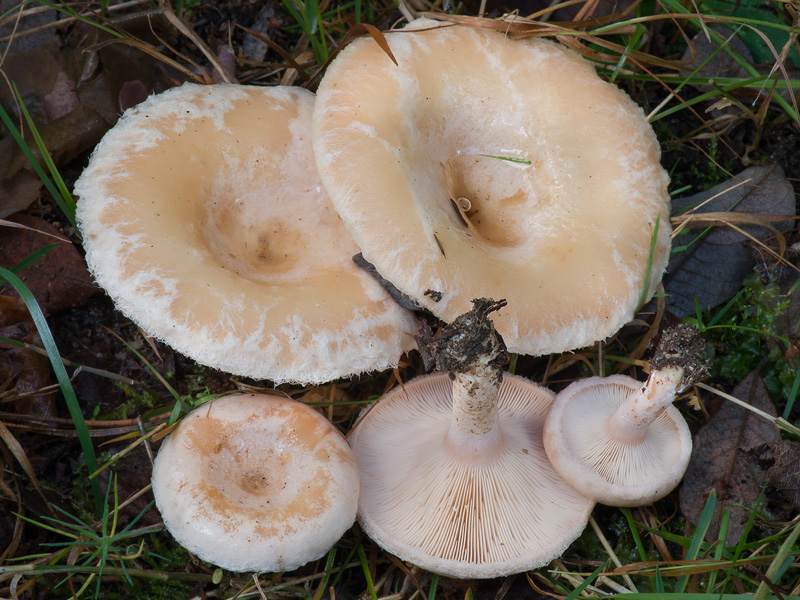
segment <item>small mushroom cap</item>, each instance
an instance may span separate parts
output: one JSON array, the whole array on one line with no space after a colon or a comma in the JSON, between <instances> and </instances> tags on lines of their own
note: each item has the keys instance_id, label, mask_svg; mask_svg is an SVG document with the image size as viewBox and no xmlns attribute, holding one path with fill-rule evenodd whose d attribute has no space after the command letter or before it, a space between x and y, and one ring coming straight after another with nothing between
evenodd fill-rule
<instances>
[{"instance_id":1,"label":"small mushroom cap","mask_svg":"<svg viewBox=\"0 0 800 600\"><path fill-rule=\"evenodd\" d=\"M549 391L522 378L506 374L501 384L498 402L499 426L505 441L500 451L459 454L446 440L452 417L452 382L447 374L440 373L416 378L391 391L368 410L348 437L356 456L362 483L358 517L364 531L387 551L430 571L458 578L489 578L515 573L542 566L561 554L584 529L594 503L570 487L553 469L542 447L542 425L553 396Z\"/></svg>"},{"instance_id":2,"label":"small mushroom cap","mask_svg":"<svg viewBox=\"0 0 800 600\"><path fill-rule=\"evenodd\" d=\"M155 461L152 480L153 492L166 527L181 545L204 560L232 571L270 572L292 570L325 554L355 520L359 488L359 479L354 457L344 437L320 414L304 404L280 397L260 394L239 394L218 399L191 412L161 446Z\"/></svg>"},{"instance_id":3,"label":"small mushroom cap","mask_svg":"<svg viewBox=\"0 0 800 600\"><path fill-rule=\"evenodd\" d=\"M331 205L317 176L311 145L310 119L315 95L299 88L263 88L233 85L202 86L187 84L151 98L125 113L116 126L103 138L74 189L79 198L77 214L89 266L97 282L106 289L120 310L150 334L201 363L236 374L276 381L321 382L396 365L402 352L413 347L414 318L391 300L381 287L352 263L351 257L359 251Z\"/></svg>"},{"instance_id":4,"label":"small mushroom cap","mask_svg":"<svg viewBox=\"0 0 800 600\"><path fill-rule=\"evenodd\" d=\"M653 292L665 269L670 241L668 176L659 164L660 147L641 109L619 88L600 79L589 62L558 44L536 39L514 40L498 31L435 23L421 18L403 31L387 33L386 39L399 66L370 38L357 39L335 58L320 84L314 115L314 148L321 177L335 207L368 261L401 291L447 323L468 310L473 297L507 298L508 306L492 317L511 352L541 354L581 347L608 336L632 318L645 280L651 240L659 214L660 220L648 294Z\"/></svg>"},{"instance_id":5,"label":"small mushroom cap","mask_svg":"<svg viewBox=\"0 0 800 600\"><path fill-rule=\"evenodd\" d=\"M613 506L642 506L664 497L676 487L682 478L691 455L692 443L690 431L679 411L671 405L665 408L649 426L645 439L635 444L621 443L608 435L606 424L610 417L628 397L642 387L642 383L623 374L606 377L592 377L574 382L557 395L545 422L544 443L548 455L558 473L579 491L601 503Z\"/></svg>"}]
</instances>

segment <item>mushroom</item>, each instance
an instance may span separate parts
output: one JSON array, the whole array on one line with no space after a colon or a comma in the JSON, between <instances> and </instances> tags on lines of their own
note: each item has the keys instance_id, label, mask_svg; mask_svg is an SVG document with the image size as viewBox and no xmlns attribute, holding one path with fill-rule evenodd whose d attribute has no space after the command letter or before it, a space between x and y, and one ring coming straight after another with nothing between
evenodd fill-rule
<instances>
[{"instance_id":1,"label":"mushroom","mask_svg":"<svg viewBox=\"0 0 800 600\"><path fill-rule=\"evenodd\" d=\"M384 549L430 571L459 578L488 578L519 572L541 566L562 553L584 528L594 503L570 487L553 469L542 447L542 426L554 394L524 378L501 372L505 351L487 315L505 304L482 299L474 302L474 309L438 333L430 344L421 343L421 351L446 372L418 377L387 393L362 416L348 437L356 457L361 479L358 519L364 531Z\"/></svg>"},{"instance_id":2,"label":"mushroom","mask_svg":"<svg viewBox=\"0 0 800 600\"><path fill-rule=\"evenodd\" d=\"M282 382L316 383L396 365L402 352L413 347L414 318L395 304L379 285L352 263L351 257L359 251L331 205L317 176L311 145L310 121L315 95L299 88L264 88L234 85L203 86L187 84L150 98L127 112L101 141L74 189L79 198L77 213L89 267L98 283L105 288L120 310L149 333L202 364L236 374Z\"/></svg>"},{"instance_id":3,"label":"mushroom","mask_svg":"<svg viewBox=\"0 0 800 600\"><path fill-rule=\"evenodd\" d=\"M702 362L706 346L691 325L681 325L665 332L658 352L651 363L651 373L645 384L626 376L592 377L572 383L556 396L544 425L544 444L547 454L558 473L580 492L601 503L616 506L641 506L662 498L676 487L682 478L690 458L692 446L691 434L681 414L672 404L681 389L705 375L705 367Z\"/></svg>"},{"instance_id":4,"label":"mushroom","mask_svg":"<svg viewBox=\"0 0 800 600\"><path fill-rule=\"evenodd\" d=\"M385 37L397 64L370 38L355 40L333 60L320 84L314 115L314 147L319 173L333 203L369 263L403 293L447 323L469 308L471 299L490 295L506 298L510 305L493 318L510 351L540 355L580 347L609 336L631 319L641 299L652 294L664 271L670 242L668 176L660 165L658 142L641 109L619 88L600 79L589 62L558 44L538 39L515 40L495 30L446 25L420 18L401 31L389 31Z\"/></svg>"},{"instance_id":5,"label":"mushroom","mask_svg":"<svg viewBox=\"0 0 800 600\"><path fill-rule=\"evenodd\" d=\"M166 527L180 544L202 559L224 568L239 572L292 570L323 555L355 521L359 484L359 479L354 457L344 437L320 414L304 404L277 396L261 394L238 394L218 399L196 409L183 419L159 450L153 469L152 484L156 503Z\"/></svg>"}]
</instances>

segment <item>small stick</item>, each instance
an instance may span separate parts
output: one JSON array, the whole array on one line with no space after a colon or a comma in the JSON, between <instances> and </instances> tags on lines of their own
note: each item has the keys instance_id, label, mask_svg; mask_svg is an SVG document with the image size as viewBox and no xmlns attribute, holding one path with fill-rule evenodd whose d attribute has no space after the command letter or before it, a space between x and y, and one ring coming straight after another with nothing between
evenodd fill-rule
<instances>
[{"instance_id":1,"label":"small stick","mask_svg":"<svg viewBox=\"0 0 800 600\"><path fill-rule=\"evenodd\" d=\"M800 429L781 417L775 417L737 398L733 396L703 383L697 382L696 386L706 390L726 399L756 414L761 417L770 421L779 428L795 435L800 436Z\"/></svg>"}]
</instances>

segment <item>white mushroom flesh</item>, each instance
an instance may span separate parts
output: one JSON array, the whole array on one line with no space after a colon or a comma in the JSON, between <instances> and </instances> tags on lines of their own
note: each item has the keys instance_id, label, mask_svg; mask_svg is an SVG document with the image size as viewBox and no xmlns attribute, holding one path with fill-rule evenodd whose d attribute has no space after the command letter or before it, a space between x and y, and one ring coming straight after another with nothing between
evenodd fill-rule
<instances>
[{"instance_id":1,"label":"white mushroom flesh","mask_svg":"<svg viewBox=\"0 0 800 600\"><path fill-rule=\"evenodd\" d=\"M489 432L472 434L472 445L450 443L453 414L453 384L447 373L418 377L393 390L370 409L349 435L361 474L362 488L359 503L359 520L365 531L387 551L431 571L458 578L489 578L539 567L562 553L585 527L593 502L575 491L557 474L543 452L542 425L553 396L549 391L521 378L506 374L501 385L497 405L497 426Z\"/></svg>"},{"instance_id":2,"label":"white mushroom flesh","mask_svg":"<svg viewBox=\"0 0 800 600\"><path fill-rule=\"evenodd\" d=\"M190 413L162 445L155 462L153 474L153 492L166 527L181 545L201 558L233 572L291 570L323 555L354 522L359 489L359 479L354 457L344 437L320 414L303 404L275 396L244 394L219 399Z\"/></svg>"},{"instance_id":3,"label":"white mushroom flesh","mask_svg":"<svg viewBox=\"0 0 800 600\"><path fill-rule=\"evenodd\" d=\"M599 79L590 63L558 44L536 39L514 40L494 30L442 25L422 18L403 31L386 33L397 67L371 38L356 40L333 61L320 85L314 117L315 152L322 179L335 206L369 262L390 282L448 323L467 310L473 297L505 297L510 304L493 318L510 351L537 354L578 348L610 335L632 317L642 290L652 294L667 263L670 231L668 177L661 167L658 143L640 108L620 89ZM645 282L650 244L660 215L650 286Z\"/></svg>"},{"instance_id":4,"label":"white mushroom flesh","mask_svg":"<svg viewBox=\"0 0 800 600\"><path fill-rule=\"evenodd\" d=\"M618 506L635 506L647 504L666 495L675 488L683 476L691 454L691 435L683 418L673 406L663 402L655 409L647 404L640 381L621 375L603 378L593 377L573 383L557 396L545 425L544 441L548 456L559 473L578 490L601 503ZM622 437L613 434L621 428L613 423L623 412L626 420L649 422L643 429L639 424L623 430ZM632 409L630 398L638 398L641 412Z\"/></svg>"},{"instance_id":5,"label":"white mushroom flesh","mask_svg":"<svg viewBox=\"0 0 800 600\"><path fill-rule=\"evenodd\" d=\"M147 332L201 363L236 374L282 381L319 382L396 365L402 352L413 347L414 322L411 315L397 306L378 284L354 265L350 258L359 251L331 205L317 175L311 145L310 119L315 96L299 88L262 88L232 85L202 86L187 84L149 99L125 113L116 126L102 139L74 190L79 198L77 215L91 271L120 309Z\"/></svg>"}]
</instances>

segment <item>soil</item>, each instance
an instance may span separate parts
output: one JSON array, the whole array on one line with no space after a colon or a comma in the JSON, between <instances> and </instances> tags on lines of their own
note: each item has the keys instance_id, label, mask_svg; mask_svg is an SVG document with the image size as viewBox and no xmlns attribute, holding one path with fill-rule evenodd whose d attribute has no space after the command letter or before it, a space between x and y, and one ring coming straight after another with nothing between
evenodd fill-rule
<instances>
[{"instance_id":1,"label":"soil","mask_svg":"<svg viewBox=\"0 0 800 600\"><path fill-rule=\"evenodd\" d=\"M128 445L139 424L164 422L175 401L145 360L181 395L222 392L239 388L271 389L269 382L252 381L201 367L157 341L151 340L115 309L109 298L84 275L81 293L67 291L62 305L48 307L47 321L61 355L74 363L108 371L118 377L114 379L67 367L86 419L112 421L114 425L97 425L95 442L103 463ZM67 123L67 115L47 122L45 95L36 92L33 82L19 90L35 117L42 122L68 190L84 167L94 144L141 88L150 94L191 79L202 67L213 74L207 58L197 47L154 16L134 7L128 15L113 16L119 24L160 50L171 44L184 58L186 72L163 64L145 53L115 44L92 50L104 37L85 24L65 24L33 48L14 47L6 66L11 79L34 82L21 71L37 69L36 82L55 81L64 75L73 83L60 93L80 105L80 122ZM34 353L0 344L0 417L19 444L37 476L44 498L35 490L9 446L0 444L4 465L0 491L0 557L30 555L45 551L42 544L64 540L39 527L19 522L15 512L31 517L50 514L46 502L85 519L92 519L86 465L64 402L50 387L56 382L47 364ZM800 187L800 132L796 123L771 112L760 134L753 122L742 118L716 140L702 135L701 122L683 112L658 122L656 128L663 143L663 163L672 175L674 189L688 186L689 193L713 186L751 162L779 163L797 191ZM242 59L235 66L241 83L276 84L286 75L286 61L273 48L294 49L300 34L280 4L271 0L265 3L245 2L201 5L185 15L215 56L222 45L255 48L257 39L244 30L254 30L271 45L261 60ZM37 180L8 136L0 140L0 163L14 167L2 175L3 189L0 210L13 204L23 214L42 218L81 249L77 234L47 192L30 182ZM358 402L378 396L398 378L405 380L425 371L426 361L414 351L395 373L386 373L313 389L281 385L278 390L298 398L317 393L322 400L334 396ZM476 598L543 599L521 575L500 581L441 583L442 598L463 598L469 588ZM130 498L149 484L151 457L159 442L140 446L116 463L119 499ZM146 492L121 511L121 525L143 513L139 526L161 521ZM41 347L32 322L25 318L2 324L0 335ZM518 357L516 373L539 380L554 358ZM329 407L327 415L344 430L349 428L361 405ZM580 361L566 362L552 382L555 388L587 372ZM58 578L49 578L27 597L62 597L68 590L51 591ZM596 516L611 537L619 514L601 508ZM182 554L177 568L194 573L210 573L208 568ZM665 92L658 85L632 91L656 105ZM387 26L401 17L398 11L387 7L377 12L376 23ZM641 322L621 332L618 343L636 338L642 331ZM653 509L664 519L676 508L668 498ZM0 97L7 110L18 118L7 90ZM155 544L170 547L168 534L154 534ZM180 592L205 597L203 585ZM32 393L25 400L17 397L25 382ZM0 250L8 247L10 237L0 233ZM109 483L107 469L100 478L104 494ZM76 144L73 131L84 131L83 143ZM10 268L17 262L7 258L0 266ZM0 290L0 296L13 296L7 286ZM367 546L374 561L378 548ZM701 104L696 114L706 115Z\"/></svg>"}]
</instances>

